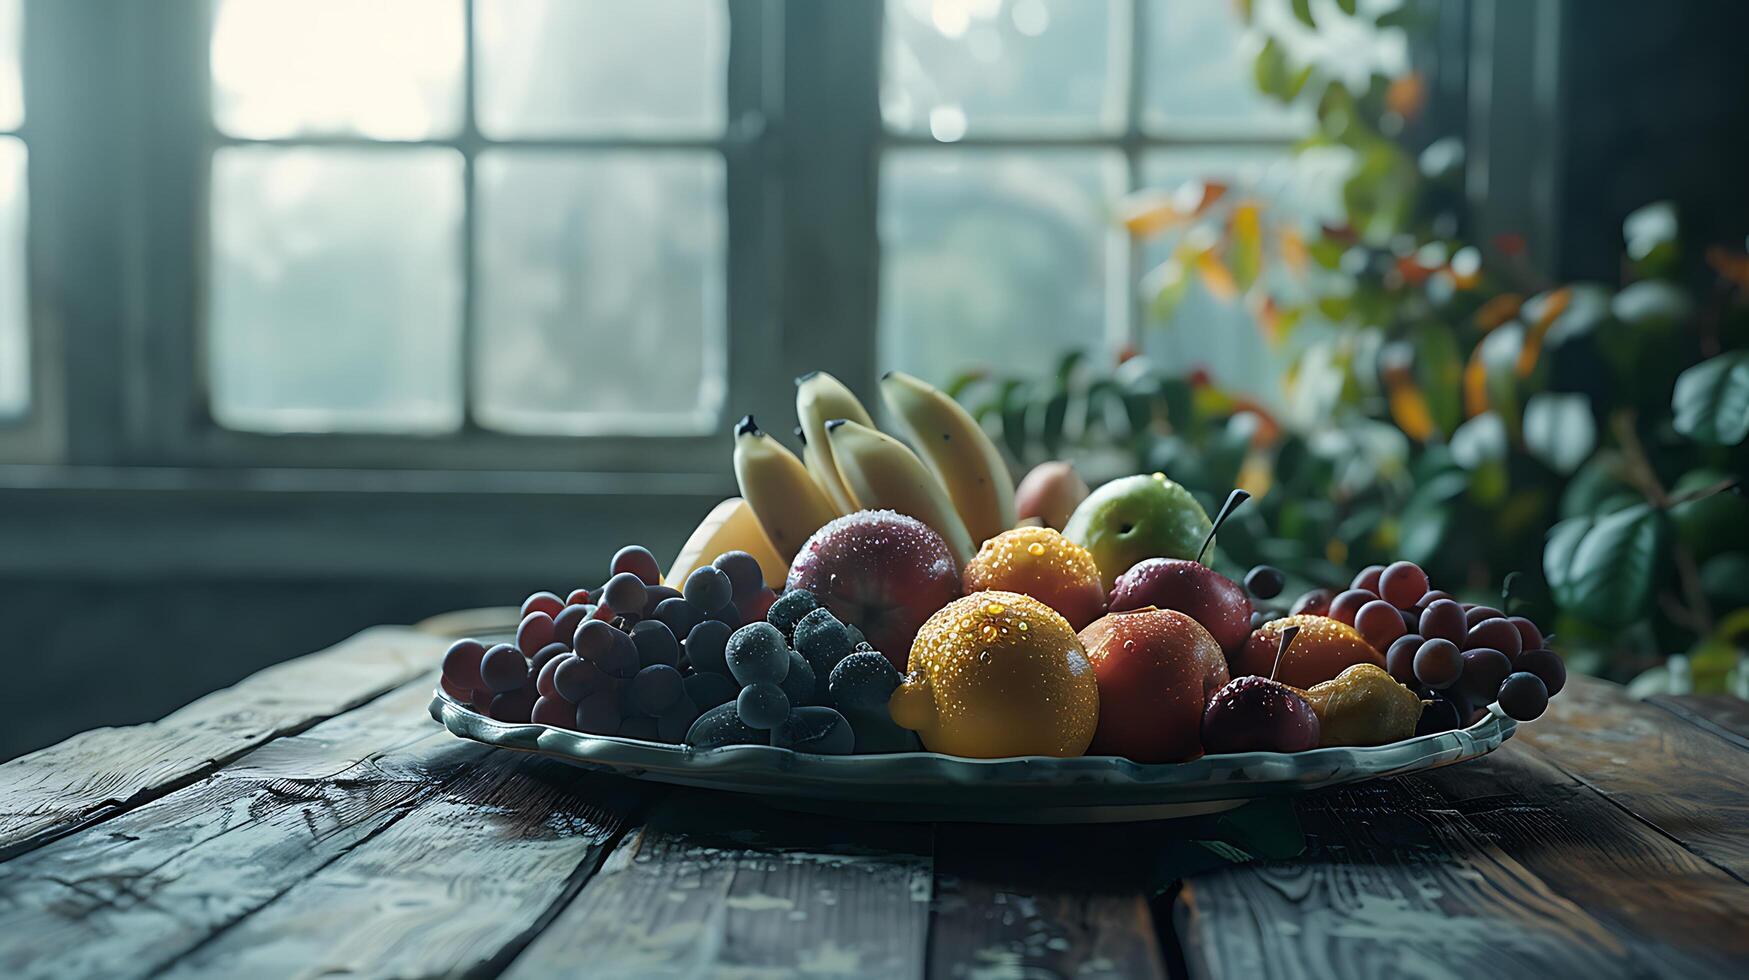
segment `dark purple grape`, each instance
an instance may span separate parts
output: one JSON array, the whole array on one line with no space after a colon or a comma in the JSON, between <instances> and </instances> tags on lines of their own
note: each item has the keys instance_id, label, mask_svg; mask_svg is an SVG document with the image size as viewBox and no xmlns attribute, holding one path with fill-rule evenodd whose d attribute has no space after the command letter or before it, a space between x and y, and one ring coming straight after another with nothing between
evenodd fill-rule
<instances>
[{"instance_id":1,"label":"dark purple grape","mask_svg":"<svg viewBox=\"0 0 1749 980\"><path fill-rule=\"evenodd\" d=\"M1414 634L1418 632L1420 615L1418 610L1413 609L1400 609L1399 613L1404 625L1404 634Z\"/></svg>"},{"instance_id":2,"label":"dark purple grape","mask_svg":"<svg viewBox=\"0 0 1749 980\"><path fill-rule=\"evenodd\" d=\"M809 661L797 651L792 650L789 655L790 661L788 672L780 686L793 705L801 706L816 703L816 696L818 681L815 671Z\"/></svg>"},{"instance_id":3,"label":"dark purple grape","mask_svg":"<svg viewBox=\"0 0 1749 980\"><path fill-rule=\"evenodd\" d=\"M1285 584L1285 576L1280 569L1266 565L1258 565L1249 570L1244 579L1244 587L1251 595L1259 599L1268 600L1279 596Z\"/></svg>"},{"instance_id":4,"label":"dark purple grape","mask_svg":"<svg viewBox=\"0 0 1749 980\"><path fill-rule=\"evenodd\" d=\"M686 579L682 591L683 596L690 602L709 613L713 613L733 603L733 586L727 574L712 566L702 566L691 573Z\"/></svg>"},{"instance_id":5,"label":"dark purple grape","mask_svg":"<svg viewBox=\"0 0 1749 980\"><path fill-rule=\"evenodd\" d=\"M769 623L778 628L786 639L792 634L797 623L810 612L823 607L824 603L816 594L805 589L793 589L778 596L767 612L766 618Z\"/></svg>"},{"instance_id":6,"label":"dark purple grape","mask_svg":"<svg viewBox=\"0 0 1749 980\"><path fill-rule=\"evenodd\" d=\"M534 723L569 729L575 724L575 709L572 704L562 699L542 694L534 703L531 713L530 720Z\"/></svg>"},{"instance_id":7,"label":"dark purple grape","mask_svg":"<svg viewBox=\"0 0 1749 980\"><path fill-rule=\"evenodd\" d=\"M1397 561L1386 567L1379 577L1378 591L1383 598L1399 609L1410 609L1430 589L1427 574L1416 564L1406 561Z\"/></svg>"},{"instance_id":8,"label":"dark purple grape","mask_svg":"<svg viewBox=\"0 0 1749 980\"><path fill-rule=\"evenodd\" d=\"M1376 593L1359 589L1350 589L1337 596L1331 601L1328 616L1352 626L1359 609L1367 603L1378 600Z\"/></svg>"},{"instance_id":9,"label":"dark purple grape","mask_svg":"<svg viewBox=\"0 0 1749 980\"><path fill-rule=\"evenodd\" d=\"M679 672L671 665L658 664L642 668L629 684L633 702L641 713L657 717L670 708L684 696L683 680Z\"/></svg>"},{"instance_id":10,"label":"dark purple grape","mask_svg":"<svg viewBox=\"0 0 1749 980\"><path fill-rule=\"evenodd\" d=\"M542 648L553 641L554 633L554 618L541 610L528 613L521 621L515 633L515 644L525 657L531 658Z\"/></svg>"},{"instance_id":11,"label":"dark purple grape","mask_svg":"<svg viewBox=\"0 0 1749 980\"><path fill-rule=\"evenodd\" d=\"M729 670L725 657L725 647L733 631L727 625L715 620L707 620L694 627L687 635L685 646L686 658L695 671L729 675Z\"/></svg>"},{"instance_id":12,"label":"dark purple grape","mask_svg":"<svg viewBox=\"0 0 1749 980\"><path fill-rule=\"evenodd\" d=\"M617 688L608 688L589 695L577 704L574 719L576 728L584 732L602 735L617 734L622 721Z\"/></svg>"},{"instance_id":13,"label":"dark purple grape","mask_svg":"<svg viewBox=\"0 0 1749 980\"><path fill-rule=\"evenodd\" d=\"M1485 706L1496 699L1501 684L1512 669L1510 661L1503 652L1488 647L1463 651L1464 666L1461 681L1465 694L1478 706Z\"/></svg>"},{"instance_id":14,"label":"dark purple grape","mask_svg":"<svg viewBox=\"0 0 1749 980\"><path fill-rule=\"evenodd\" d=\"M680 597L680 590L664 585L654 585L646 588L646 597L644 606L639 612L642 617L646 619L654 617L657 609L662 602L671 599Z\"/></svg>"},{"instance_id":15,"label":"dark purple grape","mask_svg":"<svg viewBox=\"0 0 1749 980\"><path fill-rule=\"evenodd\" d=\"M634 625L630 635L637 649L640 668L660 664L672 668L678 665L680 657L680 645L673 632L663 623L654 619L641 621Z\"/></svg>"},{"instance_id":16,"label":"dark purple grape","mask_svg":"<svg viewBox=\"0 0 1749 980\"><path fill-rule=\"evenodd\" d=\"M1332 590L1319 588L1310 590L1298 597L1289 610L1289 615L1327 615L1330 605L1334 598Z\"/></svg>"},{"instance_id":17,"label":"dark purple grape","mask_svg":"<svg viewBox=\"0 0 1749 980\"><path fill-rule=\"evenodd\" d=\"M886 657L874 651L857 651L844 658L829 674L828 685L833 701L842 709L885 709L889 699L901 682L901 675Z\"/></svg>"},{"instance_id":18,"label":"dark purple grape","mask_svg":"<svg viewBox=\"0 0 1749 980\"><path fill-rule=\"evenodd\" d=\"M1463 646L1466 649L1489 648L1499 650L1510 660L1519 654L1522 641L1519 631L1506 618L1491 618L1475 624L1468 630Z\"/></svg>"},{"instance_id":19,"label":"dark purple grape","mask_svg":"<svg viewBox=\"0 0 1749 980\"><path fill-rule=\"evenodd\" d=\"M1377 594L1381 577L1385 566L1375 564L1364 567L1355 577L1350 586L1350 590L1363 590Z\"/></svg>"},{"instance_id":20,"label":"dark purple grape","mask_svg":"<svg viewBox=\"0 0 1749 980\"><path fill-rule=\"evenodd\" d=\"M676 637L687 637L692 629L705 620L705 612L683 598L678 596L665 599L655 607L653 614L655 619L665 624Z\"/></svg>"},{"instance_id":21,"label":"dark purple grape","mask_svg":"<svg viewBox=\"0 0 1749 980\"><path fill-rule=\"evenodd\" d=\"M739 603L750 599L765 587L764 574L757 560L746 551L732 550L719 555L710 563L729 577L732 589L732 601Z\"/></svg>"},{"instance_id":22,"label":"dark purple grape","mask_svg":"<svg viewBox=\"0 0 1749 980\"><path fill-rule=\"evenodd\" d=\"M557 657L549 660L537 671L536 688L539 695L544 698L555 699L561 699L562 695L555 686L554 677L562 663L566 660L576 660L575 655L571 653L565 657Z\"/></svg>"},{"instance_id":23,"label":"dark purple grape","mask_svg":"<svg viewBox=\"0 0 1749 980\"><path fill-rule=\"evenodd\" d=\"M1472 628L1487 619L1498 618L1504 618L1505 613L1491 606L1465 604L1466 628Z\"/></svg>"},{"instance_id":24,"label":"dark purple grape","mask_svg":"<svg viewBox=\"0 0 1749 980\"><path fill-rule=\"evenodd\" d=\"M684 739L685 743L701 750L731 745L754 744L768 744L769 736L766 732L750 728L741 722L736 711L736 703L732 700L715 707L705 710L687 731Z\"/></svg>"},{"instance_id":25,"label":"dark purple grape","mask_svg":"<svg viewBox=\"0 0 1749 980\"><path fill-rule=\"evenodd\" d=\"M1536 675L1523 671L1509 674L1500 685L1497 699L1503 711L1510 717L1518 721L1527 722L1539 717L1548 707L1549 693L1543 681Z\"/></svg>"},{"instance_id":26,"label":"dark purple grape","mask_svg":"<svg viewBox=\"0 0 1749 980\"><path fill-rule=\"evenodd\" d=\"M639 668L639 656L637 648L630 636L612 625L596 620L590 620L578 632L576 645L578 656L593 663L607 675L628 680Z\"/></svg>"},{"instance_id":27,"label":"dark purple grape","mask_svg":"<svg viewBox=\"0 0 1749 980\"><path fill-rule=\"evenodd\" d=\"M620 737L652 742L659 741L660 737L659 725L656 719L652 717L636 716L624 718L617 733Z\"/></svg>"},{"instance_id":28,"label":"dark purple grape","mask_svg":"<svg viewBox=\"0 0 1749 980\"><path fill-rule=\"evenodd\" d=\"M1424 641L1424 637L1414 634L1408 634L1398 638L1390 644L1385 656L1386 669L1398 682L1407 685L1414 683L1417 679L1414 673L1413 666L1415 656Z\"/></svg>"},{"instance_id":29,"label":"dark purple grape","mask_svg":"<svg viewBox=\"0 0 1749 980\"><path fill-rule=\"evenodd\" d=\"M593 611L591 606L584 605L567 605L554 619L553 634L556 641L572 644L577 630Z\"/></svg>"},{"instance_id":30,"label":"dark purple grape","mask_svg":"<svg viewBox=\"0 0 1749 980\"><path fill-rule=\"evenodd\" d=\"M1520 654L1514 664L1516 670L1533 674L1543 681L1547 694L1551 697L1560 693L1564 686L1567 674L1564 662L1559 655L1549 649L1530 649Z\"/></svg>"},{"instance_id":31,"label":"dark purple grape","mask_svg":"<svg viewBox=\"0 0 1749 980\"><path fill-rule=\"evenodd\" d=\"M1433 638L1424 641L1413 657L1412 666L1415 678L1427 687L1438 690L1450 687L1459 680L1466 667L1462 652L1449 639Z\"/></svg>"},{"instance_id":32,"label":"dark purple grape","mask_svg":"<svg viewBox=\"0 0 1749 980\"><path fill-rule=\"evenodd\" d=\"M1355 614L1352 624L1375 650L1383 650L1405 633L1405 625L1399 610L1389 602L1382 599L1376 599L1366 603Z\"/></svg>"},{"instance_id":33,"label":"dark purple grape","mask_svg":"<svg viewBox=\"0 0 1749 980\"><path fill-rule=\"evenodd\" d=\"M689 700L703 710L708 710L722 704L733 701L739 693L739 686L725 674L705 672L687 676L682 680Z\"/></svg>"},{"instance_id":34,"label":"dark purple grape","mask_svg":"<svg viewBox=\"0 0 1749 980\"><path fill-rule=\"evenodd\" d=\"M780 632L768 623L754 623L741 628L731 635L725 648L725 661L732 675L743 686L759 683L780 684L787 674L789 663L789 650Z\"/></svg>"},{"instance_id":35,"label":"dark purple grape","mask_svg":"<svg viewBox=\"0 0 1749 980\"><path fill-rule=\"evenodd\" d=\"M1251 615L1249 622L1250 629L1254 631L1261 628L1266 624L1276 618L1275 614L1264 610L1254 610Z\"/></svg>"},{"instance_id":36,"label":"dark purple grape","mask_svg":"<svg viewBox=\"0 0 1749 980\"><path fill-rule=\"evenodd\" d=\"M1517 630L1520 635L1520 651L1526 651L1545 648L1545 641L1539 628L1530 619L1520 616L1515 616L1506 618Z\"/></svg>"},{"instance_id":37,"label":"dark purple grape","mask_svg":"<svg viewBox=\"0 0 1749 980\"><path fill-rule=\"evenodd\" d=\"M480 674L481 663L486 647L478 641L473 639L463 639L455 642L447 649L442 662L442 674L459 688L470 691L485 686Z\"/></svg>"},{"instance_id":38,"label":"dark purple grape","mask_svg":"<svg viewBox=\"0 0 1749 980\"><path fill-rule=\"evenodd\" d=\"M554 673L552 686L556 694L572 704L579 704L590 695L612 687L612 679L593 663L576 656L561 659Z\"/></svg>"},{"instance_id":39,"label":"dark purple grape","mask_svg":"<svg viewBox=\"0 0 1749 980\"><path fill-rule=\"evenodd\" d=\"M1429 590L1416 602L1416 608L1420 610L1425 610L1434 602L1442 599L1447 600L1454 600L1454 598L1450 593L1440 590Z\"/></svg>"},{"instance_id":40,"label":"dark purple grape","mask_svg":"<svg viewBox=\"0 0 1749 980\"><path fill-rule=\"evenodd\" d=\"M509 723L526 723L530 721L534 704L538 696L533 687L521 687L514 690L497 694L492 698L487 712L488 716L496 720Z\"/></svg>"},{"instance_id":41,"label":"dark purple grape","mask_svg":"<svg viewBox=\"0 0 1749 980\"><path fill-rule=\"evenodd\" d=\"M1419 633L1430 639L1436 638L1448 640L1456 644L1461 643L1467 635L1467 625L1463 609L1458 603L1449 599L1441 599L1429 604L1421 614L1419 624Z\"/></svg>"},{"instance_id":42,"label":"dark purple grape","mask_svg":"<svg viewBox=\"0 0 1749 980\"><path fill-rule=\"evenodd\" d=\"M551 660L571 653L569 645L561 642L553 642L542 648L530 660L529 669L530 675L537 675Z\"/></svg>"},{"instance_id":43,"label":"dark purple grape","mask_svg":"<svg viewBox=\"0 0 1749 980\"><path fill-rule=\"evenodd\" d=\"M853 643L847 628L827 609L818 609L804 616L795 626L792 637L792 646L807 659L817 676L826 678L838 663L852 651Z\"/></svg>"},{"instance_id":44,"label":"dark purple grape","mask_svg":"<svg viewBox=\"0 0 1749 980\"><path fill-rule=\"evenodd\" d=\"M612 576L603 588L602 598L604 603L620 615L635 614L640 612L644 607L648 592L645 583L636 575L629 572L623 572Z\"/></svg>"},{"instance_id":45,"label":"dark purple grape","mask_svg":"<svg viewBox=\"0 0 1749 980\"><path fill-rule=\"evenodd\" d=\"M699 716L700 711L689 699L683 696L672 706L657 717L657 736L660 741L673 744L681 743L692 725Z\"/></svg>"},{"instance_id":46,"label":"dark purple grape","mask_svg":"<svg viewBox=\"0 0 1749 980\"><path fill-rule=\"evenodd\" d=\"M791 707L788 697L778 683L761 682L745 685L736 700L738 715L743 724L755 729L768 730L781 723L789 714Z\"/></svg>"},{"instance_id":47,"label":"dark purple grape","mask_svg":"<svg viewBox=\"0 0 1749 980\"><path fill-rule=\"evenodd\" d=\"M610 566L610 577L622 573L630 573L635 575L646 585L658 585L661 580L660 569L656 558L648 549L638 545L628 545L618 550L612 559Z\"/></svg>"},{"instance_id":48,"label":"dark purple grape","mask_svg":"<svg viewBox=\"0 0 1749 980\"><path fill-rule=\"evenodd\" d=\"M579 628L573 638L573 649L580 656L590 659L596 659L608 649L615 641L614 634L620 632L608 622L593 618L585 621Z\"/></svg>"},{"instance_id":49,"label":"dark purple grape","mask_svg":"<svg viewBox=\"0 0 1749 980\"><path fill-rule=\"evenodd\" d=\"M717 611L708 615L710 619L721 622L729 626L732 630L740 628L745 623L736 605L730 603Z\"/></svg>"},{"instance_id":50,"label":"dark purple grape","mask_svg":"<svg viewBox=\"0 0 1749 980\"><path fill-rule=\"evenodd\" d=\"M841 755L854 751L855 735L848 721L834 709L827 707L802 707L789 714L772 727L770 745L798 752Z\"/></svg>"},{"instance_id":51,"label":"dark purple grape","mask_svg":"<svg viewBox=\"0 0 1749 980\"><path fill-rule=\"evenodd\" d=\"M531 594L527 597L522 605L518 615L519 620L526 617L529 613L537 611L543 612L550 616L556 615L562 608L565 602L552 592L542 591Z\"/></svg>"},{"instance_id":52,"label":"dark purple grape","mask_svg":"<svg viewBox=\"0 0 1749 980\"><path fill-rule=\"evenodd\" d=\"M515 646L500 643L485 651L481 663L481 674L484 687L496 694L511 692L523 686L528 679L528 661Z\"/></svg>"}]
</instances>

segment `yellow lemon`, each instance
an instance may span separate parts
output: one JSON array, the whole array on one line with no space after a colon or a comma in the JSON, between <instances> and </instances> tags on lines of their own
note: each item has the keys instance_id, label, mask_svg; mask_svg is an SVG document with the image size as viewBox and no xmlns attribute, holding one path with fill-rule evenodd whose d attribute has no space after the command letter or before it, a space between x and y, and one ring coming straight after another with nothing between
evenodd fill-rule
<instances>
[{"instance_id":1,"label":"yellow lemon","mask_svg":"<svg viewBox=\"0 0 1749 980\"><path fill-rule=\"evenodd\" d=\"M1034 597L1006 591L982 591L957 599L936 612L919 631L910 652L909 673L889 701L890 714L899 725L917 732L927 750L948 754L984 758L1032 755L1070 757L1084 754L1098 724L1098 684L1090 662L1074 630L1062 616Z\"/></svg>"}]
</instances>

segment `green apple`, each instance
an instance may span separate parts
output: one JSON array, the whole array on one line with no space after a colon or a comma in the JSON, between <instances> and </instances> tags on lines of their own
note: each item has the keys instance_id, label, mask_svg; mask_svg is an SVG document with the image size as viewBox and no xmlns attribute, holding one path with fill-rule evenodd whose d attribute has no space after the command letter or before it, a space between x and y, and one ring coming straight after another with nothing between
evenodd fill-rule
<instances>
[{"instance_id":1,"label":"green apple","mask_svg":"<svg viewBox=\"0 0 1749 980\"><path fill-rule=\"evenodd\" d=\"M1109 593L1117 577L1145 558L1162 557L1194 560L1213 524L1204 509L1184 487L1158 472L1129 476L1112 481L1096 489L1073 511L1064 530L1065 537L1091 551Z\"/></svg>"}]
</instances>

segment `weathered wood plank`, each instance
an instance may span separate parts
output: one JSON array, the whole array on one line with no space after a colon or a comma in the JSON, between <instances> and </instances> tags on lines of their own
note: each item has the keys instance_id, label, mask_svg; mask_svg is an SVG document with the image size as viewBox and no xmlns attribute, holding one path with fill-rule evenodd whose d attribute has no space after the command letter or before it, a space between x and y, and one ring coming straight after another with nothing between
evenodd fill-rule
<instances>
[{"instance_id":1,"label":"weathered wood plank","mask_svg":"<svg viewBox=\"0 0 1749 980\"><path fill-rule=\"evenodd\" d=\"M1727 694L1708 695L1660 695L1649 698L1648 702L1671 712L1712 732L1735 742L1745 749L1749 749L1749 701Z\"/></svg>"},{"instance_id":2,"label":"weathered wood plank","mask_svg":"<svg viewBox=\"0 0 1749 980\"><path fill-rule=\"evenodd\" d=\"M420 680L370 705L264 746L213 776L0 865L0 974L11 977L146 976L277 898L284 891L397 820L490 750L453 739L423 715L429 686Z\"/></svg>"},{"instance_id":3,"label":"weathered wood plank","mask_svg":"<svg viewBox=\"0 0 1749 980\"><path fill-rule=\"evenodd\" d=\"M1744 881L1749 881L1749 754L1735 742L1676 717L1669 712L1628 698L1619 686L1576 676L1553 702L1546 717L1520 728L1515 738L1535 748L1564 771Z\"/></svg>"},{"instance_id":4,"label":"weathered wood plank","mask_svg":"<svg viewBox=\"0 0 1749 980\"><path fill-rule=\"evenodd\" d=\"M507 979L580 973L599 978L662 978L815 974L903 978L923 975L931 878L927 827L868 824L834 817L798 816L722 795L678 791L621 843L579 895L508 968Z\"/></svg>"},{"instance_id":5,"label":"weathered wood plank","mask_svg":"<svg viewBox=\"0 0 1749 980\"><path fill-rule=\"evenodd\" d=\"M131 727L94 730L0 766L0 861L28 850L77 827L87 826L142 804L188 784L274 738L301 731L317 721L337 715L429 671L439 655L439 641L404 628L378 626L331 649L263 670L234 686L199 699L158 722Z\"/></svg>"},{"instance_id":6,"label":"weathered wood plank","mask_svg":"<svg viewBox=\"0 0 1749 980\"><path fill-rule=\"evenodd\" d=\"M1142 849L1132 849L1128 837L1156 832L1156 826L1097 828L943 825L937 828L935 854L935 900L931 918L930 976L943 978L1020 977L1136 978L1166 976L1149 906Z\"/></svg>"}]
</instances>

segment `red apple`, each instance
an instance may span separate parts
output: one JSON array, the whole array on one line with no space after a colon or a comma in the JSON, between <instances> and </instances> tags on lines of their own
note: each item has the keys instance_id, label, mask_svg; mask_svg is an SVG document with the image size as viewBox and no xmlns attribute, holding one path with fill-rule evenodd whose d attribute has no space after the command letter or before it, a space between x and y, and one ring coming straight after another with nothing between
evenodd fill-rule
<instances>
[{"instance_id":1,"label":"red apple","mask_svg":"<svg viewBox=\"0 0 1749 980\"><path fill-rule=\"evenodd\" d=\"M1252 606L1249 596L1241 585L1196 561L1168 558L1150 558L1137 563L1117 579L1109 599L1109 608L1115 612L1151 606L1185 613L1202 625L1229 656L1237 653L1250 635Z\"/></svg>"},{"instance_id":2,"label":"red apple","mask_svg":"<svg viewBox=\"0 0 1749 980\"><path fill-rule=\"evenodd\" d=\"M1201 730L1208 700L1229 681L1225 654L1203 625L1181 611L1147 608L1109 613L1078 634L1094 668L1099 688L1099 722L1088 754L1120 755L1142 763L1177 762L1202 755Z\"/></svg>"},{"instance_id":3,"label":"red apple","mask_svg":"<svg viewBox=\"0 0 1749 980\"><path fill-rule=\"evenodd\" d=\"M835 519L817 530L797 552L788 574L787 589L805 589L819 595L840 621L858 626L868 641L903 672L917 631L932 614L962 594L960 571L941 534L914 518L885 510L858 512Z\"/></svg>"}]
</instances>

